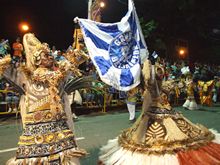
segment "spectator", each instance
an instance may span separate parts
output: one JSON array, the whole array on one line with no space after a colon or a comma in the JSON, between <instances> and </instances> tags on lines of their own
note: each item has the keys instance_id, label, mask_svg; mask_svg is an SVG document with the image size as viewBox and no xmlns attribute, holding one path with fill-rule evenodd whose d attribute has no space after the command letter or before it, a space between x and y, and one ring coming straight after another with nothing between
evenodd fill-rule
<instances>
[{"instance_id":1,"label":"spectator","mask_svg":"<svg viewBox=\"0 0 220 165\"><path fill-rule=\"evenodd\" d=\"M55 46L52 46L51 54L54 58L55 60L57 58L58 52L59 51L57 51Z\"/></svg>"},{"instance_id":2,"label":"spectator","mask_svg":"<svg viewBox=\"0 0 220 165\"><path fill-rule=\"evenodd\" d=\"M95 98L94 98L97 105L101 107L104 105L104 96L103 98L104 92L104 84L100 81L96 81L98 82L94 82L93 84L95 92Z\"/></svg>"},{"instance_id":3,"label":"spectator","mask_svg":"<svg viewBox=\"0 0 220 165\"><path fill-rule=\"evenodd\" d=\"M18 105L19 101L19 98L17 93L13 91L13 87L9 85L11 84L7 83L6 84L5 91L8 91L6 95L5 101L7 102L8 108L8 112L13 112L11 111L17 112Z\"/></svg>"},{"instance_id":4,"label":"spectator","mask_svg":"<svg viewBox=\"0 0 220 165\"><path fill-rule=\"evenodd\" d=\"M106 103L108 107L111 103L114 98L115 100L116 90L116 89L110 86L109 87L106 93Z\"/></svg>"},{"instance_id":5,"label":"spectator","mask_svg":"<svg viewBox=\"0 0 220 165\"><path fill-rule=\"evenodd\" d=\"M67 59L63 56L61 51L59 50L57 51L57 55L55 59L58 63L59 62Z\"/></svg>"},{"instance_id":6,"label":"spectator","mask_svg":"<svg viewBox=\"0 0 220 165\"><path fill-rule=\"evenodd\" d=\"M2 39L1 38L0 45L0 58L4 57L3 56L7 55L9 50L10 50L10 47L8 43L8 40Z\"/></svg>"},{"instance_id":7,"label":"spectator","mask_svg":"<svg viewBox=\"0 0 220 165\"><path fill-rule=\"evenodd\" d=\"M12 47L14 52L13 53L13 61L16 65L17 64L22 61L22 55L23 49L23 45L20 43L21 41L19 37L17 37L16 42L14 42Z\"/></svg>"},{"instance_id":8,"label":"spectator","mask_svg":"<svg viewBox=\"0 0 220 165\"><path fill-rule=\"evenodd\" d=\"M217 103L218 98L219 96L218 97L219 91L219 84L220 86L219 81L219 77L215 76L214 79L214 85L212 90L213 96L212 97L212 101L215 103Z\"/></svg>"}]
</instances>

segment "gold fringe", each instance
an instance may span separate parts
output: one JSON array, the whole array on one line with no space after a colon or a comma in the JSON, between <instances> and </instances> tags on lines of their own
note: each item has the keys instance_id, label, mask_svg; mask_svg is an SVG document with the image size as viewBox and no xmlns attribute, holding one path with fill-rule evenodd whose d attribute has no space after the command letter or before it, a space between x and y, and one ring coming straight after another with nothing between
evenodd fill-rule
<instances>
[{"instance_id":1,"label":"gold fringe","mask_svg":"<svg viewBox=\"0 0 220 165\"><path fill-rule=\"evenodd\" d=\"M141 153L158 155L169 154L174 154L178 151L182 151L194 149L197 149L207 144L213 140L215 136L209 132L207 134L200 138L200 137L192 139L180 140L171 141L159 140L155 142L155 141L151 143L147 144L143 144L143 143L138 144L131 140L128 140L126 135L127 131L124 131L119 138L119 144L124 148L128 150L137 152Z\"/></svg>"},{"instance_id":2,"label":"gold fringe","mask_svg":"<svg viewBox=\"0 0 220 165\"><path fill-rule=\"evenodd\" d=\"M67 151L64 153L65 157L71 158L72 157L82 157L88 154L85 150L81 149L79 150L71 151Z\"/></svg>"}]
</instances>

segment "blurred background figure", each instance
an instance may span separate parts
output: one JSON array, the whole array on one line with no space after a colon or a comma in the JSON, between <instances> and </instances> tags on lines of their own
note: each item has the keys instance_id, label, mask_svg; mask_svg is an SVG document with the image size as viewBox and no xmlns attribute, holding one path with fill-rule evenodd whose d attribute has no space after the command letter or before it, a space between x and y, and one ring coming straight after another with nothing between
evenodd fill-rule
<instances>
[{"instance_id":1,"label":"blurred background figure","mask_svg":"<svg viewBox=\"0 0 220 165\"><path fill-rule=\"evenodd\" d=\"M57 55L55 59L58 63L59 62L65 60L66 60L61 51L59 50L57 51Z\"/></svg>"},{"instance_id":2,"label":"blurred background figure","mask_svg":"<svg viewBox=\"0 0 220 165\"><path fill-rule=\"evenodd\" d=\"M8 54L10 50L10 47L8 41L9 40L1 39L0 44L0 58L1 58Z\"/></svg>"},{"instance_id":3,"label":"blurred background figure","mask_svg":"<svg viewBox=\"0 0 220 165\"><path fill-rule=\"evenodd\" d=\"M186 83L187 89L187 98L184 104L183 105L184 108L190 110L194 110L198 109L197 102L196 104L194 93L195 89L195 85L192 79L192 76L189 76L189 78Z\"/></svg>"},{"instance_id":4,"label":"blurred background figure","mask_svg":"<svg viewBox=\"0 0 220 165\"><path fill-rule=\"evenodd\" d=\"M55 60L57 56L58 55L58 51L57 51L55 46L52 46L51 54L54 58Z\"/></svg>"},{"instance_id":5,"label":"blurred background figure","mask_svg":"<svg viewBox=\"0 0 220 165\"><path fill-rule=\"evenodd\" d=\"M200 101L202 105L212 106L212 93L214 85L214 80L211 80L206 82L204 81L198 81L198 85L200 92L199 90L200 94Z\"/></svg>"},{"instance_id":6,"label":"blurred background figure","mask_svg":"<svg viewBox=\"0 0 220 165\"><path fill-rule=\"evenodd\" d=\"M7 91L7 95L6 93L5 102L6 100L8 108L8 112L13 112L11 111L17 112L18 108L19 99L19 95L15 92L13 91L13 87L8 83L5 84L5 89L3 90Z\"/></svg>"},{"instance_id":7,"label":"blurred background figure","mask_svg":"<svg viewBox=\"0 0 220 165\"><path fill-rule=\"evenodd\" d=\"M212 101L215 103L217 103L219 96L218 96L220 88L220 78L217 76L215 76L214 79L214 83L212 91L212 96L213 94L212 99Z\"/></svg>"},{"instance_id":8,"label":"blurred background figure","mask_svg":"<svg viewBox=\"0 0 220 165\"><path fill-rule=\"evenodd\" d=\"M76 91L72 92L68 95L68 99L70 104L70 107L72 111L72 116L74 121L77 121L78 119L77 115L75 113L75 109L76 105L82 105L82 98L78 90L74 90Z\"/></svg>"},{"instance_id":9,"label":"blurred background figure","mask_svg":"<svg viewBox=\"0 0 220 165\"><path fill-rule=\"evenodd\" d=\"M23 48L23 44L22 46L20 37L17 37L16 42L14 42L12 46L13 50L13 61L16 67L17 67L17 66L22 60L22 54L24 49Z\"/></svg>"}]
</instances>

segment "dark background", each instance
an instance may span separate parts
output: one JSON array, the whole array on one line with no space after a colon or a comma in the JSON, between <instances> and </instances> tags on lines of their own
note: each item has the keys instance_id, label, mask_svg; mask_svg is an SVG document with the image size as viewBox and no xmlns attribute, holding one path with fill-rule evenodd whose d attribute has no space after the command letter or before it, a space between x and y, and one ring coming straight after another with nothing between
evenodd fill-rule
<instances>
[{"instance_id":1,"label":"dark background","mask_svg":"<svg viewBox=\"0 0 220 165\"><path fill-rule=\"evenodd\" d=\"M146 22L153 20L157 23L157 27L146 39L150 51L160 49L161 55L166 57L175 56L174 48L177 40L184 40L188 42L189 55L189 59L193 61L200 60L206 62L220 62L220 1L218 0L155 0L134 0L137 12L139 17L143 17ZM54 45L59 49L66 49L73 41L73 36L74 25L73 20L75 16L86 18L87 16L87 0L1 0L0 15L1 24L0 27L0 38L9 39L11 44L17 36L21 36L23 35L18 29L19 22L24 21L28 22L31 26L30 31L34 33L41 41L49 43L50 46ZM102 22L116 22L120 20L127 11L127 0L105 0L106 6L102 12ZM162 44L155 43L159 39ZM159 47L163 44L166 45L162 48Z\"/></svg>"},{"instance_id":2,"label":"dark background","mask_svg":"<svg viewBox=\"0 0 220 165\"><path fill-rule=\"evenodd\" d=\"M24 21L29 23L31 27L30 31L34 33L42 41L48 42L51 46L54 45L58 48L64 49L68 47L73 41L72 34L73 36L74 24L73 19L77 16L83 18L87 18L87 0L1 0L0 18L1 22L0 29L0 38L10 39L10 42L14 41L17 36L23 36L22 32L19 31L18 27L19 23ZM106 18L106 21L114 22L115 21L119 21L120 19L127 10L127 6L120 3L116 0L106 1L106 7L103 12L103 15L107 15L102 19Z\"/></svg>"}]
</instances>

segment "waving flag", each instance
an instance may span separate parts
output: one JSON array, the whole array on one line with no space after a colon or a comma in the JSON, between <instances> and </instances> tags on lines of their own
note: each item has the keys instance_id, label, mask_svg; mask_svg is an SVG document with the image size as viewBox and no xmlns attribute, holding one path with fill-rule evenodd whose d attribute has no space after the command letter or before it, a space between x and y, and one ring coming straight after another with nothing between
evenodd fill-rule
<instances>
[{"instance_id":1,"label":"waving flag","mask_svg":"<svg viewBox=\"0 0 220 165\"><path fill-rule=\"evenodd\" d=\"M80 26L82 30L84 36L84 40L88 50L90 56L97 70L102 81L111 86L119 90L127 91L135 87L140 83L141 65L147 57L148 55L147 47L145 43L133 2L130 0L128 2L128 11L126 15L122 18L120 22L114 23L101 23L86 19L81 19L77 18Z\"/></svg>"}]
</instances>

